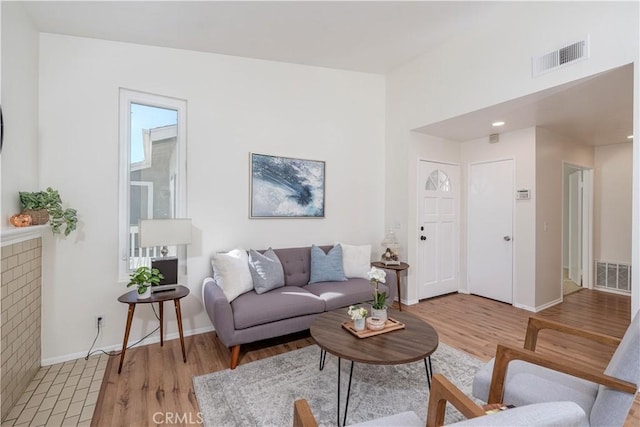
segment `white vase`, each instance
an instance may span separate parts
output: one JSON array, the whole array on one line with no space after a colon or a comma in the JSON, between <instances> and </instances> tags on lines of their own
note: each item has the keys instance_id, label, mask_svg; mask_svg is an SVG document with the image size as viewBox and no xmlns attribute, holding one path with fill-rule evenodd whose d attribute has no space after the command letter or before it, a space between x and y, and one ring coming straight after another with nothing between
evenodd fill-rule
<instances>
[{"instance_id":1,"label":"white vase","mask_svg":"<svg viewBox=\"0 0 640 427\"><path fill-rule=\"evenodd\" d=\"M357 331L361 331L365 329L365 318L361 318L359 319L354 319L354 329Z\"/></svg>"},{"instance_id":2,"label":"white vase","mask_svg":"<svg viewBox=\"0 0 640 427\"><path fill-rule=\"evenodd\" d=\"M372 308L371 311L371 317L380 319L386 321L388 318L387 313L387 309L386 307L382 309L376 309Z\"/></svg>"},{"instance_id":3,"label":"white vase","mask_svg":"<svg viewBox=\"0 0 640 427\"><path fill-rule=\"evenodd\" d=\"M151 297L151 286L148 284L145 292L141 294L139 293L137 294L137 298L140 299L147 299Z\"/></svg>"}]
</instances>

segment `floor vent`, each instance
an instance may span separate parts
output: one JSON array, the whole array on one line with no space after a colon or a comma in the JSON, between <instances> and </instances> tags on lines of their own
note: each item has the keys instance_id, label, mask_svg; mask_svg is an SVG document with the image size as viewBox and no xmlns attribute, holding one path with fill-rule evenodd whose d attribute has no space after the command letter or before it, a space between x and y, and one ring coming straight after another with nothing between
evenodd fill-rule
<instances>
[{"instance_id":1,"label":"floor vent","mask_svg":"<svg viewBox=\"0 0 640 427\"><path fill-rule=\"evenodd\" d=\"M596 261L596 287L606 289L620 291L630 293L631 285L631 266L627 264L614 263L602 261Z\"/></svg>"},{"instance_id":2,"label":"floor vent","mask_svg":"<svg viewBox=\"0 0 640 427\"><path fill-rule=\"evenodd\" d=\"M589 55L589 38L587 38L560 48L554 51L532 58L532 75L535 77L557 69L561 67L581 60L588 59Z\"/></svg>"}]
</instances>

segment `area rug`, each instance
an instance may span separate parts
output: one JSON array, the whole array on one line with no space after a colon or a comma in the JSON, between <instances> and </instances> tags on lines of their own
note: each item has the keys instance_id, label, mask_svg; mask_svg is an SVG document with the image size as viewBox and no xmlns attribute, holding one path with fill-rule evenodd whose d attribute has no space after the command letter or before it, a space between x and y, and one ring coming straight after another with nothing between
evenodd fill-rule
<instances>
[{"instance_id":1,"label":"area rug","mask_svg":"<svg viewBox=\"0 0 640 427\"><path fill-rule=\"evenodd\" d=\"M314 345L239 366L234 370L225 370L192 378L204 425L212 427L259 426L292 426L294 400L303 398L308 401L319 425L328 426L336 425L337 383L337 358L328 353L324 369L319 371L320 348ZM407 411L413 411L426 422L426 409L429 394L424 363L420 361L404 365L390 366L355 364L346 425ZM432 357L433 373L442 373L470 397L473 375L483 366L483 362L441 343ZM343 415L350 363L343 360L341 364L341 413ZM449 423L463 418L457 411L448 409L445 421Z\"/></svg>"}]
</instances>

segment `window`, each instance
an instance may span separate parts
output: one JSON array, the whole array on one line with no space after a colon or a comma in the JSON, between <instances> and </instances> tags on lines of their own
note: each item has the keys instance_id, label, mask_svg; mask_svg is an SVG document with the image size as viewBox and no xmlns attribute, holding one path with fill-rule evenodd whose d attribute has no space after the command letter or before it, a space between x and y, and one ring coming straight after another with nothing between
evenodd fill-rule
<instances>
[{"instance_id":1,"label":"window","mask_svg":"<svg viewBox=\"0 0 640 427\"><path fill-rule=\"evenodd\" d=\"M130 271L142 265L150 265L150 259L159 255L160 248L140 248L138 242L138 223L140 219L186 218L186 101L173 98L120 89L120 170L119 201L119 280L126 281ZM184 259L183 254L174 247L169 247L170 254Z\"/></svg>"},{"instance_id":2,"label":"window","mask_svg":"<svg viewBox=\"0 0 640 427\"><path fill-rule=\"evenodd\" d=\"M443 171L439 170L434 170L430 175L426 182L425 189L429 191L435 191L450 192L450 180L447 174Z\"/></svg>"}]
</instances>

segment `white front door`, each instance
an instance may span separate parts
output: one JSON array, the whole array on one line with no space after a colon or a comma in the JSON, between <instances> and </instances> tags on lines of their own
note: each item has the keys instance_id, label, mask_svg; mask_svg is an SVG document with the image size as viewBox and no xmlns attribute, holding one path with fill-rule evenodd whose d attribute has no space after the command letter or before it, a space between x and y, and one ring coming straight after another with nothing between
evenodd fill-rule
<instances>
[{"instance_id":1,"label":"white front door","mask_svg":"<svg viewBox=\"0 0 640 427\"><path fill-rule=\"evenodd\" d=\"M468 285L470 293L509 303L513 302L513 205L514 201L513 168L513 160L504 160L484 163L472 164L470 168L468 200Z\"/></svg>"},{"instance_id":2,"label":"white front door","mask_svg":"<svg viewBox=\"0 0 640 427\"><path fill-rule=\"evenodd\" d=\"M458 278L458 264L459 194L459 166L450 164L420 161L419 176L418 249L418 298L422 299L457 291L459 287Z\"/></svg>"}]
</instances>

